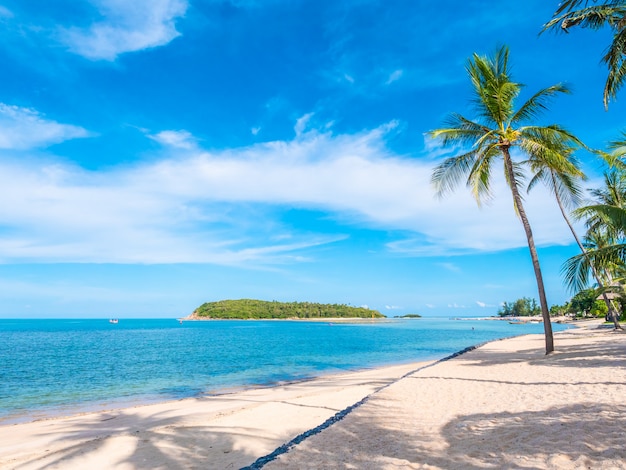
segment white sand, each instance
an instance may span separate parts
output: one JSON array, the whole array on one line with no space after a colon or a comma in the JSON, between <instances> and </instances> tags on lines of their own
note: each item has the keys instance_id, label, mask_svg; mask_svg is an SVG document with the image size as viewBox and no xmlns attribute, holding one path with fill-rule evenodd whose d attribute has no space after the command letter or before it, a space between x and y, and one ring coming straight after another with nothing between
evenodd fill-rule
<instances>
[{"instance_id":1,"label":"white sand","mask_svg":"<svg viewBox=\"0 0 626 470\"><path fill-rule=\"evenodd\" d=\"M270 389L253 390L225 396L190 400L0 427L0 469L237 469L245 466L370 394L370 398L340 421L300 443L264 467L268 469L405 469L417 468L468 469L559 469L563 468L626 469L626 334L607 330L578 329L556 334L556 353L545 357L543 336L535 335L494 342L454 359L424 368L405 378L397 379L420 365L406 365L332 377Z\"/></svg>"},{"instance_id":2,"label":"white sand","mask_svg":"<svg viewBox=\"0 0 626 470\"><path fill-rule=\"evenodd\" d=\"M222 396L183 400L106 412L84 414L66 418L58 418L22 424L0 426L0 469L74 469L78 470L117 469L238 469L269 453L294 437L322 423L340 411L418 367L421 364L409 364L353 373L329 376L310 381L271 388L250 390Z\"/></svg>"},{"instance_id":3,"label":"white sand","mask_svg":"<svg viewBox=\"0 0 626 470\"><path fill-rule=\"evenodd\" d=\"M556 335L556 353L545 357L543 336L535 335L491 343L457 358L420 371L382 390L336 425L309 439L264 468L268 469L411 469L415 468L470 469L626 469L626 334L604 330L571 330Z\"/></svg>"}]
</instances>

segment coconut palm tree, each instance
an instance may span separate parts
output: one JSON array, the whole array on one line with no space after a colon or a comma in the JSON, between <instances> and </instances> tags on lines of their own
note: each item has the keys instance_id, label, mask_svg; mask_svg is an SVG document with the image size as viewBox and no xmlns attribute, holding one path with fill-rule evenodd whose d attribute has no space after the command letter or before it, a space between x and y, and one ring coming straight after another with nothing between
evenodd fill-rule
<instances>
[{"instance_id":1,"label":"coconut palm tree","mask_svg":"<svg viewBox=\"0 0 626 470\"><path fill-rule=\"evenodd\" d=\"M577 26L584 28L597 29L608 27L613 31L613 39L601 60L608 66L608 74L603 96L604 106L608 108L609 99L615 99L617 92L621 87L626 79L626 0L607 0L599 2L595 0L563 0L553 15L553 19L544 25L543 31L550 29L568 32L569 28Z\"/></svg>"},{"instance_id":2,"label":"coconut palm tree","mask_svg":"<svg viewBox=\"0 0 626 470\"><path fill-rule=\"evenodd\" d=\"M570 162L569 168L561 168L560 171L549 166L550 161L530 160L531 167L535 173L528 187L529 192L540 180L550 189L554 196L563 218L571 232L584 257L587 257L586 249L575 230L566 211L566 207L571 210L580 204L582 191L579 183L585 176L579 168L572 149L564 149L563 154ZM607 307L609 316L614 322L617 328L621 329L617 321L618 315L616 310L605 289L600 275L593 264L587 259L589 268L599 287L603 300Z\"/></svg>"},{"instance_id":3,"label":"coconut palm tree","mask_svg":"<svg viewBox=\"0 0 626 470\"><path fill-rule=\"evenodd\" d=\"M586 219L587 232L585 239L586 252L584 256L574 256L565 263L563 271L566 282L572 289L579 290L586 287L590 272L594 275L603 294L609 289L614 289L616 279L624 277L623 273L626 266L626 174L618 168L614 168L604 174L604 188L591 190L595 204L585 206L574 211L575 218ZM616 329L622 329L618 321L618 315L611 308L610 313ZM602 278L609 287L605 288L601 279Z\"/></svg>"},{"instance_id":4,"label":"coconut palm tree","mask_svg":"<svg viewBox=\"0 0 626 470\"><path fill-rule=\"evenodd\" d=\"M491 196L491 183L494 166L499 160L503 164L504 176L513 196L514 208L522 223L526 236L536 278L543 319L547 354L554 350L552 329L541 270L533 235L523 204L520 187L525 180L524 168L531 161L541 161L550 162L549 166L555 169L571 168L570 163L563 155L563 149L583 145L577 138L557 125L543 126L523 125L537 117L540 112L546 110L549 99L560 93L568 93L567 87L556 85L541 90L532 96L516 110L515 101L522 89L522 85L511 80L508 64L509 50L505 45L497 49L493 57L486 57L474 54L468 62L467 71L473 86L476 120L471 120L459 114L450 115L444 128L431 131L430 136L441 140L443 146L452 144L470 147L465 153L445 160L435 168L432 178L437 194L442 196L456 187L464 178L478 204ZM526 160L518 161L513 159L512 150L517 151L526 156Z\"/></svg>"}]
</instances>

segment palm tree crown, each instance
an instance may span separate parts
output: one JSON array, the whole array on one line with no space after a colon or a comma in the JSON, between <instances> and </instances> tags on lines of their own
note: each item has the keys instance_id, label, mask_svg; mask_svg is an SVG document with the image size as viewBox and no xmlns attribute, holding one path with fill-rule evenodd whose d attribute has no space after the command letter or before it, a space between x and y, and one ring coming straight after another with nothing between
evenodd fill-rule
<instances>
[{"instance_id":1,"label":"palm tree crown","mask_svg":"<svg viewBox=\"0 0 626 470\"><path fill-rule=\"evenodd\" d=\"M509 49L504 46L497 50L492 58L474 54L468 62L467 69L473 88L476 119L472 120L458 114L452 114L446 122L446 127L432 131L430 135L441 140L443 145L460 144L470 149L460 155L448 158L435 168L432 178L437 194L441 196L452 190L464 178L478 204L491 197L491 181L495 162L501 159L504 167L504 175L513 197L514 207L524 227L536 276L546 336L546 354L553 350L552 330L542 277L532 231L524 210L520 187L525 180L524 167L544 168L555 174L577 175L581 174L574 161L568 157L574 148L582 144L576 137L557 125L537 126L524 124L535 119L542 111L546 110L549 99L559 93L567 93L568 89L560 84L538 91L516 110L515 101L522 89L522 85L511 80L508 67ZM511 153L512 148L518 149L525 159L520 161L513 160Z\"/></svg>"},{"instance_id":2,"label":"palm tree crown","mask_svg":"<svg viewBox=\"0 0 626 470\"><path fill-rule=\"evenodd\" d=\"M615 99L617 92L621 87L626 79L626 0L606 0L602 2L583 0L563 0L554 14L553 19L544 26L543 30L553 29L554 30L559 28L567 33L570 27L579 26L583 28L598 29L609 26L613 33L613 39L601 60L607 65L609 71L604 90L603 99L606 109L610 99Z\"/></svg>"}]
</instances>

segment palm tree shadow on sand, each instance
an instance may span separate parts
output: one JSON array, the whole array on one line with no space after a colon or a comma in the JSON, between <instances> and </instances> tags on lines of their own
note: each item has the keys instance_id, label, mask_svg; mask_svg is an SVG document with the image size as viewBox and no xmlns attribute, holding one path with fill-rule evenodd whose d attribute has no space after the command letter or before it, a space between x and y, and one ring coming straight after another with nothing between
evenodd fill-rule
<instances>
[{"instance_id":1,"label":"palm tree shadow on sand","mask_svg":"<svg viewBox=\"0 0 626 470\"><path fill-rule=\"evenodd\" d=\"M626 468L626 451L623 447L623 431L626 427L626 406L606 406L599 403L583 407L579 405L556 407L536 412L475 414L452 420L444 426L437 442L424 438L410 429L404 431L392 430L383 425L373 416L367 414L348 418L344 425L333 427L321 433L333 433L320 443L314 436L307 445L295 447L291 452L264 466L265 470L288 469L329 469L430 468L476 470L503 468L512 469L545 468ZM361 431L367 428L369 436L376 436L375 441L364 442ZM337 444L333 446L324 446L330 441Z\"/></svg>"},{"instance_id":2,"label":"palm tree shadow on sand","mask_svg":"<svg viewBox=\"0 0 626 470\"><path fill-rule=\"evenodd\" d=\"M31 460L21 463L13 468L43 469L48 468L126 468L152 470L157 469L177 470L181 469L209 469L213 468L236 469L249 464L258 457L249 452L245 446L238 445L239 438L245 438L248 434L246 428L241 428L238 433L231 428L221 429L217 426L208 426L183 418L162 416L158 413L143 417L120 410L107 413L94 415L94 419L83 419L68 432L60 433L50 452L43 457L39 455ZM85 462L90 462L96 466L85 465ZM114 452L116 457L111 457L110 452Z\"/></svg>"}]
</instances>

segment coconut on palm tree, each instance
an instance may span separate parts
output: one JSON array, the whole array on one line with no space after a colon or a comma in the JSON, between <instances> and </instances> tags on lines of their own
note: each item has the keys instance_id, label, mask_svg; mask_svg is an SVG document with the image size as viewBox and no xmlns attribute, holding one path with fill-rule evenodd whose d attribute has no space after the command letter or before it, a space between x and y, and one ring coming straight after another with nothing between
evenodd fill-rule
<instances>
[{"instance_id":1,"label":"coconut on palm tree","mask_svg":"<svg viewBox=\"0 0 626 470\"><path fill-rule=\"evenodd\" d=\"M612 41L601 60L608 66L608 74L603 96L605 108L608 108L609 99L615 99L617 92L621 87L626 79L626 0L607 0L599 2L595 0L563 0L553 15L553 19L544 25L543 31L550 29L568 32L569 28L576 27L599 29L606 27L610 28L613 34Z\"/></svg>"},{"instance_id":2,"label":"coconut on palm tree","mask_svg":"<svg viewBox=\"0 0 626 470\"><path fill-rule=\"evenodd\" d=\"M553 336L545 290L537 251L532 232L523 204L521 191L525 178L524 169L532 162L543 162L558 172L573 172L572 164L564 155L564 150L583 144L574 136L558 125L539 126L530 124L547 106L549 99L560 93L567 93L568 89L562 85L555 85L541 90L533 95L516 110L515 103L522 89L522 85L511 80L508 63L509 49L504 46L497 49L493 57L487 57L474 54L468 62L467 69L473 88L476 116L473 120L458 114L450 114L445 127L429 132L430 136L441 140L443 145L455 144L464 146L467 151L457 156L448 158L435 168L432 178L437 194L441 196L455 188L461 180L465 180L478 204L491 196L491 182L495 164L501 162L505 179L512 194L514 208L522 223L526 236L536 279L543 319L547 354L554 350ZM513 158L519 154L525 157L521 160Z\"/></svg>"}]
</instances>

